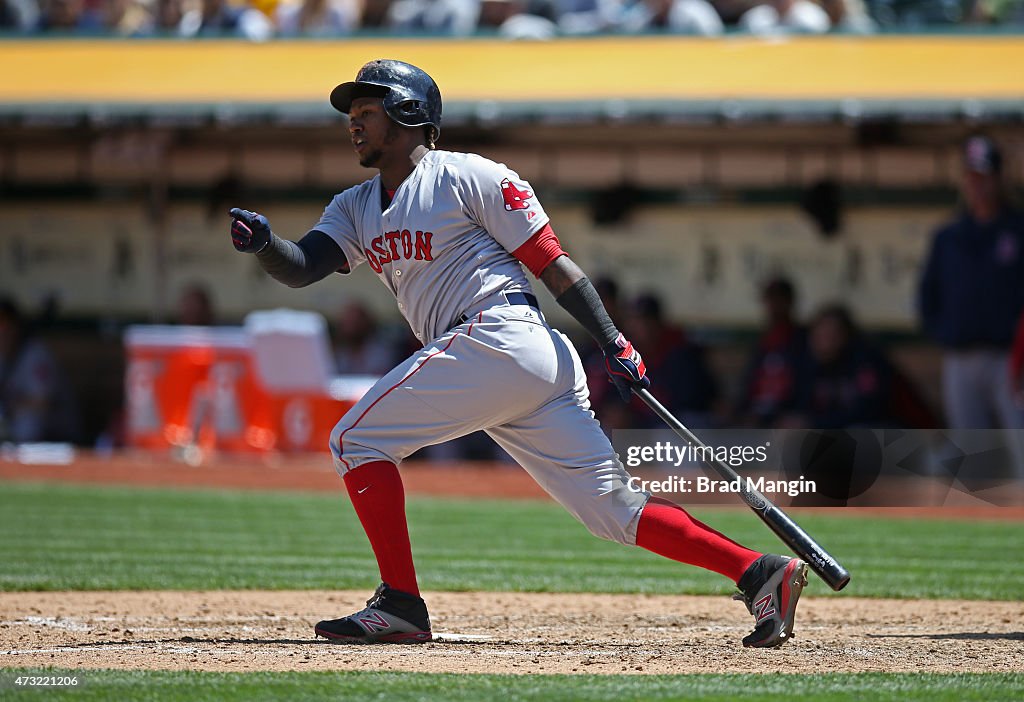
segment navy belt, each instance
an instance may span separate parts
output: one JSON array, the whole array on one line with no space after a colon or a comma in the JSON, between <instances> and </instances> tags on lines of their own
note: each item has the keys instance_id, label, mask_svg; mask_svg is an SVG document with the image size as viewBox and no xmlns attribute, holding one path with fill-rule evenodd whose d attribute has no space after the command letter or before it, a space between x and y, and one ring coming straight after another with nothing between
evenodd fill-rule
<instances>
[{"instance_id":1,"label":"navy belt","mask_svg":"<svg viewBox=\"0 0 1024 702\"><path fill-rule=\"evenodd\" d=\"M524 305L532 307L539 312L540 311L538 299L532 293L516 292L504 292L500 294L506 299L508 305ZM453 326L457 326L469 321L469 319L479 313L479 311L471 314L462 314Z\"/></svg>"}]
</instances>

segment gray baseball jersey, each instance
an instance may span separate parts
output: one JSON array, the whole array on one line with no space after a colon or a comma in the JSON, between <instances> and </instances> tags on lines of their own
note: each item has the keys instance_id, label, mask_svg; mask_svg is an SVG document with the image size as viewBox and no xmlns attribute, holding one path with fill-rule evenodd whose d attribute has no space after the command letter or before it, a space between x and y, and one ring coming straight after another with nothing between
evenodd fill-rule
<instances>
[{"instance_id":1,"label":"gray baseball jersey","mask_svg":"<svg viewBox=\"0 0 1024 702\"><path fill-rule=\"evenodd\" d=\"M585 374L576 351L565 336L547 325L538 311L509 293L532 290L521 263L511 254L549 221L528 183L506 167L475 155L436 151L428 153L403 182L383 211L379 176L336 196L315 228L332 237L343 249L352 269L365 261L397 298L400 310L425 347L385 375L343 416L332 433L330 445L337 470L342 474L367 462L386 460L397 464L418 449L483 429L523 466L543 488L599 537L635 544L637 519L650 493L630 490L627 474L591 411Z\"/></svg>"},{"instance_id":2,"label":"gray baseball jersey","mask_svg":"<svg viewBox=\"0 0 1024 702\"><path fill-rule=\"evenodd\" d=\"M395 192L391 203L381 212L381 184L379 175L334 197L314 228L330 236L343 250L352 270L365 261L397 298L399 309L422 344L448 331L462 315L501 291L531 291L531 287L521 263L511 254L549 221L528 184L505 166L473 154L433 151L426 154Z\"/></svg>"}]
</instances>

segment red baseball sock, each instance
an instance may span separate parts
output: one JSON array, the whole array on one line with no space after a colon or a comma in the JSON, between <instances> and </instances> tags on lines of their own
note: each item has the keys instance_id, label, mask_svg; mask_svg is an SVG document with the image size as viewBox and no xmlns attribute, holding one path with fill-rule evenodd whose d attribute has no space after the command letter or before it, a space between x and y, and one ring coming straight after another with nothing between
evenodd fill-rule
<instances>
[{"instance_id":1,"label":"red baseball sock","mask_svg":"<svg viewBox=\"0 0 1024 702\"><path fill-rule=\"evenodd\" d=\"M360 466L344 474L344 481L357 515L369 540L379 566L382 581L392 588L418 596L419 594L407 525L403 484L396 465L387 461L374 461Z\"/></svg>"},{"instance_id":2,"label":"red baseball sock","mask_svg":"<svg viewBox=\"0 0 1024 702\"><path fill-rule=\"evenodd\" d=\"M736 582L753 562L763 554L747 549L689 515L681 506L659 497L652 497L643 509L637 528L637 546L674 560L717 572Z\"/></svg>"}]
</instances>

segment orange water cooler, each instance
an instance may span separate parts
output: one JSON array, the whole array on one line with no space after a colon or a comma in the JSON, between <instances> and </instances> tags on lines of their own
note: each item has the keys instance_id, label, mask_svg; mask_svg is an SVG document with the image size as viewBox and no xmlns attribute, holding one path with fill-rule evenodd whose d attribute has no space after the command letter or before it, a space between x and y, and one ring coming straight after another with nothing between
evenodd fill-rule
<instances>
[{"instance_id":1,"label":"orange water cooler","mask_svg":"<svg viewBox=\"0 0 1024 702\"><path fill-rule=\"evenodd\" d=\"M359 376L332 377L325 324L319 314L287 310L251 313L243 327L204 327L148 325L131 326L124 334L127 358L126 377L127 441L130 446L157 450L196 447L204 451L263 452L275 450L289 452L326 451L332 427L376 379Z\"/></svg>"}]
</instances>

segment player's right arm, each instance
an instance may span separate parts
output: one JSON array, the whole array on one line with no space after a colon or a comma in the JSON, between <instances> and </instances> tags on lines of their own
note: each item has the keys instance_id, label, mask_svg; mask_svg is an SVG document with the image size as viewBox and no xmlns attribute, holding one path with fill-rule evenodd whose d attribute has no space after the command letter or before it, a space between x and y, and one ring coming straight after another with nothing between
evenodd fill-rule
<instances>
[{"instance_id":1,"label":"player's right arm","mask_svg":"<svg viewBox=\"0 0 1024 702\"><path fill-rule=\"evenodd\" d=\"M336 271L348 272L349 265L344 252L335 240L325 233L315 229L309 232L296 243L276 236L272 231L266 217L255 212L234 208L229 212L232 218L231 235L233 244L237 251L254 254L266 272L280 282L294 288L303 287L319 280Z\"/></svg>"},{"instance_id":2,"label":"player's right arm","mask_svg":"<svg viewBox=\"0 0 1024 702\"><path fill-rule=\"evenodd\" d=\"M604 352L606 371L624 400L629 401L632 388L650 388L650 382L641 356L613 323L597 291L579 266L563 252L543 269L539 277L561 306L573 316L596 340Z\"/></svg>"}]
</instances>

